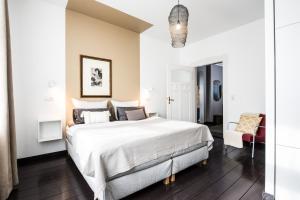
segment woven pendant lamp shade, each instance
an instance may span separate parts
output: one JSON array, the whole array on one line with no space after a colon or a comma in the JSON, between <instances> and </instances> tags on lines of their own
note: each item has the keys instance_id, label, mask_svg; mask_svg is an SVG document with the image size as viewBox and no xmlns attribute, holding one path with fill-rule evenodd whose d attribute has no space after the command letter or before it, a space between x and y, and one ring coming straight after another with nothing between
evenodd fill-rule
<instances>
[{"instance_id":1,"label":"woven pendant lamp shade","mask_svg":"<svg viewBox=\"0 0 300 200\"><path fill-rule=\"evenodd\" d=\"M178 5L175 5L172 9L169 16L168 21L169 19L169 30L171 35L172 41L172 47L177 48L181 48L185 46L187 36L188 32L188 21L189 13L187 8L178 2Z\"/></svg>"}]
</instances>

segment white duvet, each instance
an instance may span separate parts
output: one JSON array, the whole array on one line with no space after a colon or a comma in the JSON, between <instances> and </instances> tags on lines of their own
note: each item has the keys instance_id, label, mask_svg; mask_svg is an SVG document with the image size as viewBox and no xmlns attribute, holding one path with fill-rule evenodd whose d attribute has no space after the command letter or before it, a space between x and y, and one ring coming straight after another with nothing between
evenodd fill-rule
<instances>
[{"instance_id":1,"label":"white duvet","mask_svg":"<svg viewBox=\"0 0 300 200\"><path fill-rule=\"evenodd\" d=\"M95 199L104 200L107 192L106 185L106 178L111 177L117 174L128 171L134 167L165 155L169 155L197 144L207 141L210 148L212 148L213 139L207 126L189 122L167 120L157 117L152 117L147 119L138 121L122 121L84 125L77 125L69 128L68 133L72 138L72 145L79 157L82 173L95 178Z\"/></svg>"}]
</instances>

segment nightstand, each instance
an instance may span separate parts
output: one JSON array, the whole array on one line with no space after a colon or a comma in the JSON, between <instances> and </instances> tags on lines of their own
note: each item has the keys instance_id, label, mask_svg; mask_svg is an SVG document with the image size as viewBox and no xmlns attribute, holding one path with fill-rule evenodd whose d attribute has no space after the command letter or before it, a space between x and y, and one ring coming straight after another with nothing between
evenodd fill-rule
<instances>
[{"instance_id":1,"label":"nightstand","mask_svg":"<svg viewBox=\"0 0 300 200\"><path fill-rule=\"evenodd\" d=\"M62 120L58 119L51 119L49 120L39 120L38 123L38 142L46 142L55 140L59 140L63 138L62 131Z\"/></svg>"}]
</instances>

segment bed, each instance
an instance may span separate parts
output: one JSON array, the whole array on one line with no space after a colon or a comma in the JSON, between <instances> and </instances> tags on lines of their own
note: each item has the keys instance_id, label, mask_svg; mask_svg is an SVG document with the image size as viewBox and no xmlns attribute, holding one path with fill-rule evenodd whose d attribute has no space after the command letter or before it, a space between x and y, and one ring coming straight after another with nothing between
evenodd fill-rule
<instances>
[{"instance_id":1,"label":"bed","mask_svg":"<svg viewBox=\"0 0 300 200\"><path fill-rule=\"evenodd\" d=\"M195 164L208 159L209 151L212 147L213 139L207 126L189 122L168 120L158 117L151 117L146 119L137 121L119 121L104 123L75 125L67 128L66 140L68 152L75 164L94 193L94 199L103 200L110 200L123 198L152 184L162 180L167 184L169 180L175 181L175 174Z\"/></svg>"}]
</instances>

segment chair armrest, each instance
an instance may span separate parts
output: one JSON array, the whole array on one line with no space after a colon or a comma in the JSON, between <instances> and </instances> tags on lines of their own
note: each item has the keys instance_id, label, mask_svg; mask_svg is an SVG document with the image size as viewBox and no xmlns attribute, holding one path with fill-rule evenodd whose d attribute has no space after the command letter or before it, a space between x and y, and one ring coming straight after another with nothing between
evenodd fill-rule
<instances>
[{"instance_id":1,"label":"chair armrest","mask_svg":"<svg viewBox=\"0 0 300 200\"><path fill-rule=\"evenodd\" d=\"M234 124L238 125L240 123L236 122L228 122L227 125L227 130L231 129L230 128L230 124Z\"/></svg>"},{"instance_id":2,"label":"chair armrest","mask_svg":"<svg viewBox=\"0 0 300 200\"><path fill-rule=\"evenodd\" d=\"M237 122L228 122L228 124L240 124Z\"/></svg>"}]
</instances>

